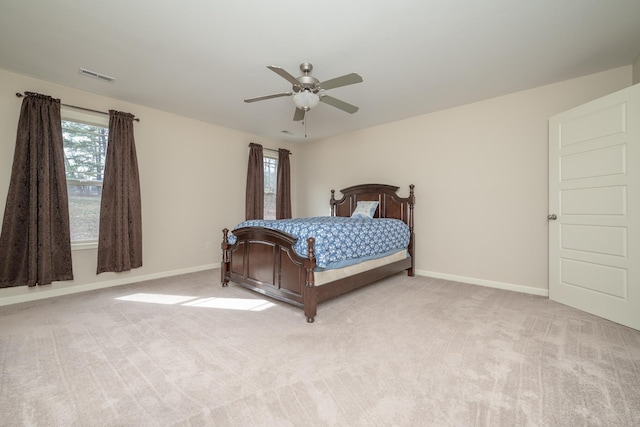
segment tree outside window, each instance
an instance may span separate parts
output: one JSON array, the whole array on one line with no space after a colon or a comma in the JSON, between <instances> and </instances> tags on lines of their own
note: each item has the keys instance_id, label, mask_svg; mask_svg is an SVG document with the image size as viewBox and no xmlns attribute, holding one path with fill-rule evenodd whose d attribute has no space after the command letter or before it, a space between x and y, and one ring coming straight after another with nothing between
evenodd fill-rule
<instances>
[{"instance_id":1,"label":"tree outside window","mask_svg":"<svg viewBox=\"0 0 640 427\"><path fill-rule=\"evenodd\" d=\"M108 139L108 128L106 127L67 120L63 120L62 125L67 186L69 201L69 206L71 241L75 243L98 241L100 207L104 169Z\"/></svg>"}]
</instances>

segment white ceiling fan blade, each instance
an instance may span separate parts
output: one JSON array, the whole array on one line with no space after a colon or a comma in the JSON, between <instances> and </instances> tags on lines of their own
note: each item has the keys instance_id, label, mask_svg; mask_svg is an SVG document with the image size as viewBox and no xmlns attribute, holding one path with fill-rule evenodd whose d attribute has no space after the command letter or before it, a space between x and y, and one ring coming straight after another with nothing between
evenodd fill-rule
<instances>
[{"instance_id":1,"label":"white ceiling fan blade","mask_svg":"<svg viewBox=\"0 0 640 427\"><path fill-rule=\"evenodd\" d=\"M299 86L300 82L292 75L282 68L278 66L267 66L267 68L268 68L287 80L295 86Z\"/></svg>"},{"instance_id":2,"label":"white ceiling fan blade","mask_svg":"<svg viewBox=\"0 0 640 427\"><path fill-rule=\"evenodd\" d=\"M319 87L326 90L358 83L363 82L363 78L359 74L355 73L351 73L346 75L325 81L318 84Z\"/></svg>"},{"instance_id":3,"label":"white ceiling fan blade","mask_svg":"<svg viewBox=\"0 0 640 427\"><path fill-rule=\"evenodd\" d=\"M360 108L353 105L345 102L333 97L325 95L320 98L320 101L342 110L348 113L352 114L358 111Z\"/></svg>"},{"instance_id":4,"label":"white ceiling fan blade","mask_svg":"<svg viewBox=\"0 0 640 427\"><path fill-rule=\"evenodd\" d=\"M279 97L290 96L294 93L291 92L285 92L281 93L269 95L257 97L245 99L244 102L248 103L270 99Z\"/></svg>"}]
</instances>

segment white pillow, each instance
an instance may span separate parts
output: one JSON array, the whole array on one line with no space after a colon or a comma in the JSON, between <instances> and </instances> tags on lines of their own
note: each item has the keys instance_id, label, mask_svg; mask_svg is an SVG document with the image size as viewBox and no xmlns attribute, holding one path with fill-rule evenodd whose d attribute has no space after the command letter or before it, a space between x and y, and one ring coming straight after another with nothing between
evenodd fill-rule
<instances>
[{"instance_id":1,"label":"white pillow","mask_svg":"<svg viewBox=\"0 0 640 427\"><path fill-rule=\"evenodd\" d=\"M358 201L356 208L353 212L351 216L353 218L363 218L361 217L373 218L379 203L378 201Z\"/></svg>"}]
</instances>

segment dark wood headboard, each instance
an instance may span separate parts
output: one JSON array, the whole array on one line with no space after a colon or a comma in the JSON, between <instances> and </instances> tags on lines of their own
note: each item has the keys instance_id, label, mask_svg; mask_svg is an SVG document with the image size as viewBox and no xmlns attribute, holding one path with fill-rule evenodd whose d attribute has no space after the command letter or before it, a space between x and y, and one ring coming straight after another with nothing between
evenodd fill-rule
<instances>
[{"instance_id":1,"label":"dark wood headboard","mask_svg":"<svg viewBox=\"0 0 640 427\"><path fill-rule=\"evenodd\" d=\"M363 184L350 187L340 190L343 195L341 199L335 200L335 190L331 190L331 196L330 203L332 216L337 216L346 217L351 216L356 207L358 201L378 201L379 205L374 215L377 218L389 218L400 219L413 229L413 209L415 201L414 190L414 184L409 185L410 193L408 197L401 197L397 195L397 191L400 187L382 184Z\"/></svg>"}]
</instances>

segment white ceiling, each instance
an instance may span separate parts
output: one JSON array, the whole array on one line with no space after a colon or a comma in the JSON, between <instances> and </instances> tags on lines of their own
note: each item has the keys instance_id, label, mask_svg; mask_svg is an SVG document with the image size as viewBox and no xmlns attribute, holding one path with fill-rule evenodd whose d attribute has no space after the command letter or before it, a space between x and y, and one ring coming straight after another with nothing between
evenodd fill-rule
<instances>
[{"instance_id":1,"label":"white ceiling","mask_svg":"<svg viewBox=\"0 0 640 427\"><path fill-rule=\"evenodd\" d=\"M640 53L640 0L398 0L394 1L346 0L303 1L283 0L102 0L0 0L0 68L118 99L166 111L277 140L301 143L605 70L633 63ZM279 65L297 77L302 61L314 64L313 75L321 81L357 71L365 82L331 90L326 93L361 108L353 116L323 103L307 114L307 140L301 122L293 122L294 105L290 96L248 104L242 99L292 90L290 84L265 66ZM80 75L80 67L116 78L112 84Z\"/></svg>"}]
</instances>

